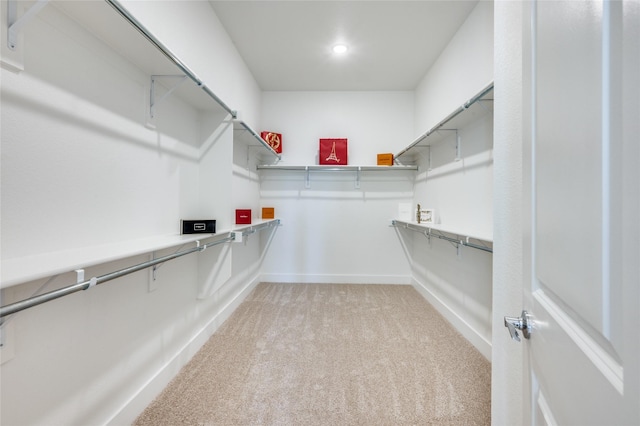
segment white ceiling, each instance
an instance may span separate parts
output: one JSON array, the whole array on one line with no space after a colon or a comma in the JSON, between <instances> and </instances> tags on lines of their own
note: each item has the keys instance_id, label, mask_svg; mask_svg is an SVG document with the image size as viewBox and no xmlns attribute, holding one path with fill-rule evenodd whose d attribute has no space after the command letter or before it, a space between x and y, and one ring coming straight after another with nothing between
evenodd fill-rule
<instances>
[{"instance_id":1,"label":"white ceiling","mask_svg":"<svg viewBox=\"0 0 640 426\"><path fill-rule=\"evenodd\" d=\"M209 0L216 13L262 90L268 91L347 90L413 90L472 10L478 1L449 0L375 1L354 0L350 1L309 0L303 1L284 0L231 1ZM335 57L330 48L338 42L346 43L350 49L346 56Z\"/></svg>"}]
</instances>

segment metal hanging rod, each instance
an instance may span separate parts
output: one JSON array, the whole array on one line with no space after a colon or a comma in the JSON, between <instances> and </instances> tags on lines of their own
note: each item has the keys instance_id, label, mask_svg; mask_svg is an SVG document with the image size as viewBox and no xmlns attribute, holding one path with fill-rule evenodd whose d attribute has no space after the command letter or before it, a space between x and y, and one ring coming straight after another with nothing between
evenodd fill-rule
<instances>
[{"instance_id":1,"label":"metal hanging rod","mask_svg":"<svg viewBox=\"0 0 640 426\"><path fill-rule=\"evenodd\" d=\"M422 233L429 237L434 237L451 242L455 244L466 246L491 253L493 253L492 248L473 243L469 241L470 236L465 239L457 239L445 236L439 230L432 228L428 228L420 227L406 223L401 223L393 219L392 224L394 226L403 228ZM438 233L431 233L432 230Z\"/></svg>"},{"instance_id":2,"label":"metal hanging rod","mask_svg":"<svg viewBox=\"0 0 640 426\"><path fill-rule=\"evenodd\" d=\"M82 290L86 290L96 285L104 283L161 263L196 252L200 252L209 247L234 240L234 235L203 245L198 245L192 248L155 259L113 272L93 278L49 292L16 302L0 307L0 319L18 312L41 304L56 299Z\"/></svg>"},{"instance_id":3,"label":"metal hanging rod","mask_svg":"<svg viewBox=\"0 0 640 426\"><path fill-rule=\"evenodd\" d=\"M126 268L68 286L7 305L0 307L0 319L29 308L82 290L86 290L96 285L148 268L191 253L204 251L206 248L235 240L235 234L231 232L230 236L202 245L198 242L196 247L178 252L142 263ZM241 230L242 235L248 235L275 225L278 225L281 221L277 220L246 228Z\"/></svg>"},{"instance_id":4,"label":"metal hanging rod","mask_svg":"<svg viewBox=\"0 0 640 426\"><path fill-rule=\"evenodd\" d=\"M280 219L276 219L276 220L259 224L245 227L243 227L242 231L242 235L245 236L252 234L256 232L264 230L264 229L279 225L280 223Z\"/></svg>"},{"instance_id":5,"label":"metal hanging rod","mask_svg":"<svg viewBox=\"0 0 640 426\"><path fill-rule=\"evenodd\" d=\"M165 56L173 63L200 88L213 99L235 119L237 116L237 111L233 110L213 92L178 58L160 41L145 27L134 17L116 0L104 0L110 5L139 32Z\"/></svg>"},{"instance_id":6,"label":"metal hanging rod","mask_svg":"<svg viewBox=\"0 0 640 426\"><path fill-rule=\"evenodd\" d=\"M441 129L446 124L461 113L468 109L472 105L483 100L482 98L484 97L492 91L495 83L491 82L477 94L462 105L425 133L420 136L411 144L399 153L395 155L395 158L399 158L432 134Z\"/></svg>"},{"instance_id":7,"label":"metal hanging rod","mask_svg":"<svg viewBox=\"0 0 640 426\"><path fill-rule=\"evenodd\" d=\"M417 171L419 166L411 165L378 166L358 166L354 165L352 166L348 165L342 166L313 165L307 166L285 165L258 165L255 167L259 170L273 170L296 171L327 171L331 172L358 171Z\"/></svg>"},{"instance_id":8,"label":"metal hanging rod","mask_svg":"<svg viewBox=\"0 0 640 426\"><path fill-rule=\"evenodd\" d=\"M181 251L135 265L113 272L96 277L49 292L16 302L0 307L0 319L21 311L44 303L82 290L87 290L95 286L168 261L196 252L201 252L210 247L235 240L235 233L231 232L230 236L201 245L198 240L196 247ZM239 231L245 236L270 227L278 225L280 221L277 220L261 224L245 228Z\"/></svg>"}]
</instances>

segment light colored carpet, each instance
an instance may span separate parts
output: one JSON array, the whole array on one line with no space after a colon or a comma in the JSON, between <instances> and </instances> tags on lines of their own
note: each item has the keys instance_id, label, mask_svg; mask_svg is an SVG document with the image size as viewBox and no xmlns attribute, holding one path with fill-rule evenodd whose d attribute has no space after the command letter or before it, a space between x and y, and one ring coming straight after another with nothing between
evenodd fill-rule
<instances>
[{"instance_id":1,"label":"light colored carpet","mask_svg":"<svg viewBox=\"0 0 640 426\"><path fill-rule=\"evenodd\" d=\"M383 285L283 284L267 283L257 287L150 406L134 421L137 425L490 425L490 363L474 348L411 286Z\"/></svg>"}]
</instances>

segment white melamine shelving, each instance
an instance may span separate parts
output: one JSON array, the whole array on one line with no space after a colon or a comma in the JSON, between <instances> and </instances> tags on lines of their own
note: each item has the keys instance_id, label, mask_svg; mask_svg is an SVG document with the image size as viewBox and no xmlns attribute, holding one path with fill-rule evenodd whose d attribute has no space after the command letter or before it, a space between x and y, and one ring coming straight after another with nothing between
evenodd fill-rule
<instances>
[{"instance_id":1,"label":"white melamine shelving","mask_svg":"<svg viewBox=\"0 0 640 426\"><path fill-rule=\"evenodd\" d=\"M117 0L87 1L53 2L53 6L58 8L96 37L149 76L151 90L151 80L155 82L155 96L149 100L157 108L162 108L162 100L165 95L176 96L197 110L205 112L222 120L228 113L235 117L235 112L211 91L205 82L199 79L188 66L165 46L146 28L139 22Z\"/></svg>"},{"instance_id":2,"label":"white melamine shelving","mask_svg":"<svg viewBox=\"0 0 640 426\"><path fill-rule=\"evenodd\" d=\"M76 22L94 37L149 76L149 114L152 109L151 103L155 101L154 108L162 108L163 96L175 96L194 109L222 121L227 116L235 117L235 111L230 108L208 88L205 82L199 79L188 66L165 46L146 28L131 15L118 0L94 1L51 2L45 7L54 7ZM231 229L218 230L216 234L179 235L175 234L154 236L91 246L86 246L14 258L3 258L1 262L0 288L7 287L50 276L155 251L215 238L233 231L248 229L252 230L266 221L244 226L235 226ZM256 139L256 132L243 122L234 120L234 126L250 134L251 140L243 143L260 146L263 152L279 156L263 141ZM33 13L40 13L42 8L38 7ZM22 49L29 49L29 46L18 46ZM98 79L94 84L102 84ZM240 135L241 140L247 138Z\"/></svg>"},{"instance_id":3,"label":"white melamine shelving","mask_svg":"<svg viewBox=\"0 0 640 426\"><path fill-rule=\"evenodd\" d=\"M437 238L441 238L456 243L492 252L493 236L488 234L482 234L472 230L466 230L461 228L438 224L427 224L397 219L392 219L392 225L394 226L411 230L423 233L428 236L433 236Z\"/></svg>"},{"instance_id":4,"label":"white melamine shelving","mask_svg":"<svg viewBox=\"0 0 640 426\"><path fill-rule=\"evenodd\" d=\"M261 152L270 154L279 160L280 156L244 121L235 119L237 114L221 99L178 57L165 46L146 28L129 13L125 7L116 0L96 1L55 2L55 6L116 52L149 76L149 121L153 120L154 111L160 108L165 97L175 96L198 111L217 119L219 124L230 116L233 120L234 132L234 142L263 148Z\"/></svg>"},{"instance_id":5,"label":"white melamine shelving","mask_svg":"<svg viewBox=\"0 0 640 426\"><path fill-rule=\"evenodd\" d=\"M356 189L360 189L360 182L361 172L404 172L408 171L413 172L417 171L418 167L414 165L372 166L347 165L343 166L315 165L277 165L258 165L257 169L261 171L300 171L305 173L305 188L311 188L311 172L336 172L340 173L345 172L355 172L355 181L354 185Z\"/></svg>"},{"instance_id":6,"label":"white melamine shelving","mask_svg":"<svg viewBox=\"0 0 640 426\"><path fill-rule=\"evenodd\" d=\"M491 82L475 95L426 132L421 135L394 157L399 164L406 162L413 163L415 160L414 156L422 150L440 142L451 135L451 131L456 131L477 120L484 116L493 112L493 90L494 84Z\"/></svg>"},{"instance_id":7,"label":"white melamine shelving","mask_svg":"<svg viewBox=\"0 0 640 426\"><path fill-rule=\"evenodd\" d=\"M216 234L192 234L184 235L174 234L135 239L100 245L72 249L2 260L2 267L0 289L23 283L55 275L131 257L160 250L191 244L195 245L197 241L209 241L213 239L220 239L229 236L230 232L244 231L250 233L262 228L269 224L273 225L279 223L279 219L262 220L246 225L236 225L229 229L216 230Z\"/></svg>"},{"instance_id":8,"label":"white melamine shelving","mask_svg":"<svg viewBox=\"0 0 640 426\"><path fill-rule=\"evenodd\" d=\"M377 172L406 171L417 171L418 167L413 165L385 166L350 165L342 166L320 165L277 165L258 165L256 169L261 170L307 171L323 171L334 172L357 171L373 171Z\"/></svg>"}]
</instances>

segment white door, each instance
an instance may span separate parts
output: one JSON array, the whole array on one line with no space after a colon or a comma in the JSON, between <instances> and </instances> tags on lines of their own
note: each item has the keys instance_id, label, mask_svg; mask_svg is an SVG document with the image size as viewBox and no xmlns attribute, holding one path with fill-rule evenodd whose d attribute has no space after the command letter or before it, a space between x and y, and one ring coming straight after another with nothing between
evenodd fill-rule
<instances>
[{"instance_id":1,"label":"white door","mask_svg":"<svg viewBox=\"0 0 640 426\"><path fill-rule=\"evenodd\" d=\"M640 2L636 0L606 1L535 1L525 8L526 25L523 50L524 64L524 198L524 307L535 319L530 339L525 341L526 402L525 424L604 425L640 424L640 234L638 230L640 189L640 108Z\"/></svg>"}]
</instances>

